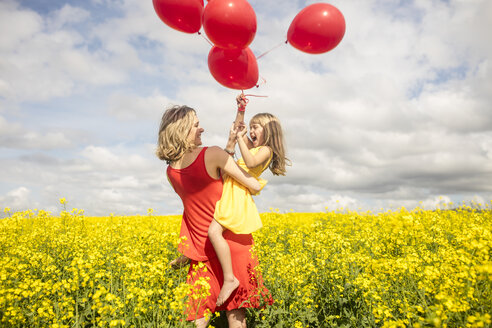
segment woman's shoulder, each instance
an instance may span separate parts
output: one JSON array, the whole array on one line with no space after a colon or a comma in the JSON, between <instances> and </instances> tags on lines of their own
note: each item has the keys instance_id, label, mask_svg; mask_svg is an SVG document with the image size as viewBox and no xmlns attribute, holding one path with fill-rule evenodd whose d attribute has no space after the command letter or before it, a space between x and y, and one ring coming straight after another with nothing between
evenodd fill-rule
<instances>
[{"instance_id":1,"label":"woman's shoulder","mask_svg":"<svg viewBox=\"0 0 492 328\"><path fill-rule=\"evenodd\" d=\"M221 147L217 146L211 146L207 147L203 147L207 149L205 151L205 155L207 158L214 159L221 159L226 158L229 156Z\"/></svg>"},{"instance_id":2,"label":"woman's shoulder","mask_svg":"<svg viewBox=\"0 0 492 328\"><path fill-rule=\"evenodd\" d=\"M212 154L218 154L222 152L224 152L223 148L222 148L218 146L211 146L207 147L203 147L206 148L206 152Z\"/></svg>"},{"instance_id":3,"label":"woman's shoulder","mask_svg":"<svg viewBox=\"0 0 492 328\"><path fill-rule=\"evenodd\" d=\"M168 168L168 172L170 169L175 170L180 170L185 169L194 164L202 155L203 158L202 152L204 148L205 147L197 147L186 153L178 160L169 163Z\"/></svg>"},{"instance_id":4,"label":"woman's shoulder","mask_svg":"<svg viewBox=\"0 0 492 328\"><path fill-rule=\"evenodd\" d=\"M216 151L223 150L221 147L217 146L210 146L206 147L203 148L206 148L211 151Z\"/></svg>"}]
</instances>

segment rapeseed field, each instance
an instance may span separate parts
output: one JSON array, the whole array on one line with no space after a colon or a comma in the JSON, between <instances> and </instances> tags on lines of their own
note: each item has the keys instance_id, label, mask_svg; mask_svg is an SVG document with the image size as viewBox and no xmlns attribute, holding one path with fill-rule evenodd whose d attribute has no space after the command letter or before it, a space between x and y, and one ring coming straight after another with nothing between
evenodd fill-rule
<instances>
[{"instance_id":1,"label":"rapeseed field","mask_svg":"<svg viewBox=\"0 0 492 328\"><path fill-rule=\"evenodd\" d=\"M462 206L454 209L437 210L400 210L380 213L341 211L317 213L279 213L275 211L261 214L264 227L254 234L255 246L265 284L272 293L274 304L261 310L248 310L248 327L490 327L492 308L491 260L492 236L492 211L489 205L481 209ZM79 209L65 210L57 217L39 209L13 213L6 207L5 218L0 220L0 327L190 327L182 315L187 293L192 288L199 291L198 295L207 295L209 283L200 280L194 287L186 284L186 269L172 270L167 263L178 255L180 216L156 216L151 209L146 215L128 216L86 217ZM211 313L211 327L226 327L225 314Z\"/></svg>"}]
</instances>

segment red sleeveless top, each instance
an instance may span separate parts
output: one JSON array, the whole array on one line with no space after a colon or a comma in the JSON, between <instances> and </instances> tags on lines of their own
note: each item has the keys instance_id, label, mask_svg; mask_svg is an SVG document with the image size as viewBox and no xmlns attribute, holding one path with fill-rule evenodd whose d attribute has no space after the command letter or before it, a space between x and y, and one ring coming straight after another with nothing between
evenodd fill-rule
<instances>
[{"instance_id":1,"label":"red sleeveless top","mask_svg":"<svg viewBox=\"0 0 492 328\"><path fill-rule=\"evenodd\" d=\"M216 203L220 198L222 194L223 182L221 178L217 179L212 178L206 170L204 158L207 147L204 147L199 154L193 163L182 169L175 169L170 166L167 167L167 175L170 182L176 192L182 200L184 208L180 236L187 238L179 244L178 248L181 253L192 260L201 261L216 257L214 249L208 237L208 229L213 217Z\"/></svg>"}]
</instances>

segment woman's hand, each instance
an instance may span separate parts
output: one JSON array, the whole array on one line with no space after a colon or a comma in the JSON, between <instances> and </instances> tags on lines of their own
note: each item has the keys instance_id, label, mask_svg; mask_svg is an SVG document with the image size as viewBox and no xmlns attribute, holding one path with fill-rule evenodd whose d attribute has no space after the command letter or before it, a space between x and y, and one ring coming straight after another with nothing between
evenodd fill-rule
<instances>
[{"instance_id":1,"label":"woman's hand","mask_svg":"<svg viewBox=\"0 0 492 328\"><path fill-rule=\"evenodd\" d=\"M229 141L231 141L235 144L238 132L238 128L236 127L234 122L233 122L230 128L229 135Z\"/></svg>"},{"instance_id":2,"label":"woman's hand","mask_svg":"<svg viewBox=\"0 0 492 328\"><path fill-rule=\"evenodd\" d=\"M229 134L228 140L225 148L224 149L228 154L233 155L234 155L235 151L234 150L236 145L237 139L237 130L235 127L235 123L233 123L230 129Z\"/></svg>"}]
</instances>

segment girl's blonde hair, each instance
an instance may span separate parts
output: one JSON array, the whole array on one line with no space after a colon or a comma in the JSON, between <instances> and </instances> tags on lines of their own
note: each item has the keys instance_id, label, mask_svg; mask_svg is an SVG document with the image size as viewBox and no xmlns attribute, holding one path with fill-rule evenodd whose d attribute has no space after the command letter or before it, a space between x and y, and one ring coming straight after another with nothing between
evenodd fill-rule
<instances>
[{"instance_id":1,"label":"girl's blonde hair","mask_svg":"<svg viewBox=\"0 0 492 328\"><path fill-rule=\"evenodd\" d=\"M162 117L158 135L158 142L156 154L159 159L164 160L168 163L178 160L188 151L196 147L196 146L188 141L188 135L193 126L195 110L187 106L181 106L175 105L165 111Z\"/></svg>"},{"instance_id":2,"label":"girl's blonde hair","mask_svg":"<svg viewBox=\"0 0 492 328\"><path fill-rule=\"evenodd\" d=\"M285 166L290 165L290 161L286 158L285 153L284 138L282 128L280 122L277 117L269 113L258 113L252 117L249 124L259 124L263 129L264 145L270 147L273 153L272 159L269 165L271 172L275 175L285 175L286 170Z\"/></svg>"}]
</instances>

